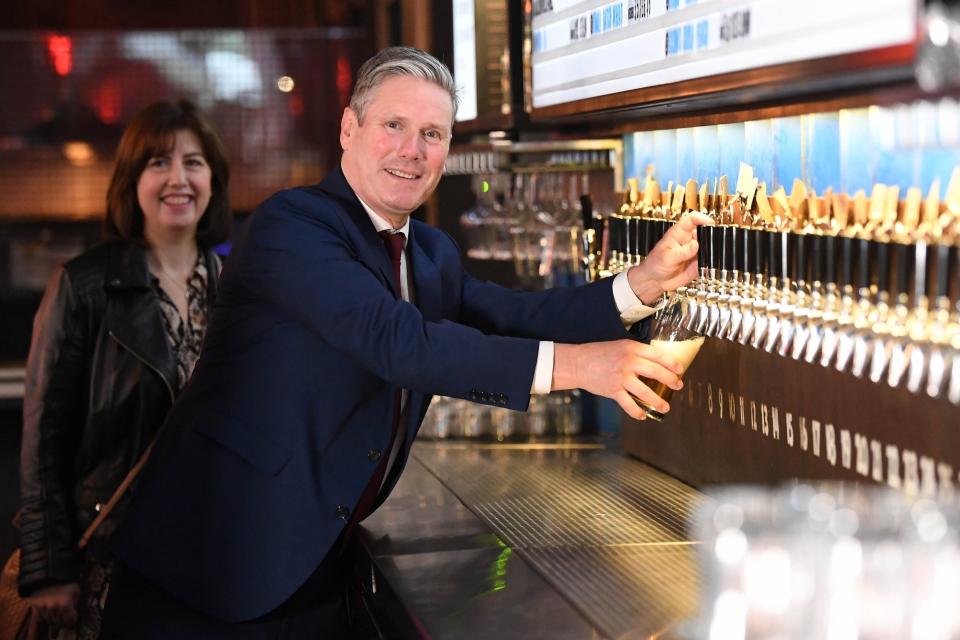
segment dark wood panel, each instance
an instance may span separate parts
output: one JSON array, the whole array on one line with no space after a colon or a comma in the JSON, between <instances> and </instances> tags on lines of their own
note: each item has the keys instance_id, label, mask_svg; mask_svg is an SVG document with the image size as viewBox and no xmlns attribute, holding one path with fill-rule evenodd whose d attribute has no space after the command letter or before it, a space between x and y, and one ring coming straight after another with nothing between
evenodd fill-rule
<instances>
[{"instance_id":1,"label":"dark wood panel","mask_svg":"<svg viewBox=\"0 0 960 640\"><path fill-rule=\"evenodd\" d=\"M695 486L723 483L777 483L794 478L846 480L898 484L916 492L926 482L944 492L955 491L960 467L960 407L900 388L894 388L816 365L785 358L724 340L709 339L685 378L685 390L675 393L668 416L662 423L633 421L624 415L622 442L627 452Z\"/></svg>"}]
</instances>

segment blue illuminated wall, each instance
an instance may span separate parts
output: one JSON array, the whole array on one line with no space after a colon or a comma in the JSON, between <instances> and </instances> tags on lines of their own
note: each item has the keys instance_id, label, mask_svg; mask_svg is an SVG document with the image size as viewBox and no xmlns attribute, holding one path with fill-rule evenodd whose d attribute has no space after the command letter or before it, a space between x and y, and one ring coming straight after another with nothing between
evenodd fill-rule
<instances>
[{"instance_id":1,"label":"blue illuminated wall","mask_svg":"<svg viewBox=\"0 0 960 640\"><path fill-rule=\"evenodd\" d=\"M960 164L960 102L950 97L936 101L922 101L889 107L872 107L790 117L682 129L636 132L625 136L625 176L642 176L649 165L653 167L655 177L664 185L668 181L681 182L693 177L699 183L726 174L734 184L741 160L750 164L759 180L767 182L770 191L782 185L789 191L795 177L822 194L827 187L850 194L862 189L868 192L876 182L904 187L918 186L926 192L934 179L941 179L941 193L954 167Z\"/></svg>"}]
</instances>

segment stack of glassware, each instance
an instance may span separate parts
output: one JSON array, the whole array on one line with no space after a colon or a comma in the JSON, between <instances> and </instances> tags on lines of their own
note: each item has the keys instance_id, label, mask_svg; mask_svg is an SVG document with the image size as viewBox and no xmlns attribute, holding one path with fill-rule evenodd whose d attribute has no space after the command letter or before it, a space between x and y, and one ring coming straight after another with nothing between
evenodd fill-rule
<instances>
[{"instance_id":1,"label":"stack of glassware","mask_svg":"<svg viewBox=\"0 0 960 640\"><path fill-rule=\"evenodd\" d=\"M436 395L427 413L417 437L425 439L443 440L448 439L470 439L502 441L526 441L546 436L570 436L580 434L582 425L581 418L580 390L552 392L545 396L531 396L528 411L522 412Z\"/></svg>"},{"instance_id":2,"label":"stack of glassware","mask_svg":"<svg viewBox=\"0 0 960 640\"><path fill-rule=\"evenodd\" d=\"M960 549L957 533L960 516L956 504L921 500L911 501L895 490L834 485L800 485L774 490L751 487L729 488L713 492L695 518L694 539L699 540L704 578L701 617L683 632L686 637L718 639L812 638L835 639L960 639Z\"/></svg>"}]
</instances>

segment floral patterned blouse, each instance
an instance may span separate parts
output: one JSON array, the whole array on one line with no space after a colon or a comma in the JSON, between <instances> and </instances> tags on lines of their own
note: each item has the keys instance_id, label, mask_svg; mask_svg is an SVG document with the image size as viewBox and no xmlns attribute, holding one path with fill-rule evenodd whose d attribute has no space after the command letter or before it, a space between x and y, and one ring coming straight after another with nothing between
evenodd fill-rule
<instances>
[{"instance_id":1,"label":"floral patterned blouse","mask_svg":"<svg viewBox=\"0 0 960 640\"><path fill-rule=\"evenodd\" d=\"M198 358L207 323L207 295L208 271L206 267L203 252L199 252L193 272L187 281L187 293L188 311L186 321L181 317L176 305L161 286L158 277L151 275L151 280L158 297L162 319L169 342L177 363L178 383L178 390L183 388L190 376Z\"/></svg>"}]
</instances>

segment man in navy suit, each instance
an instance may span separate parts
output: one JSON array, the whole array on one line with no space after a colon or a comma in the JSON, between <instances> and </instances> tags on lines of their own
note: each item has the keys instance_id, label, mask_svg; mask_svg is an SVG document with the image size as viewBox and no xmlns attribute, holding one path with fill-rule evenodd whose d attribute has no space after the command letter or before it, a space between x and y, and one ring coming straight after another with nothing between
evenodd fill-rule
<instances>
[{"instance_id":1,"label":"man in navy suit","mask_svg":"<svg viewBox=\"0 0 960 640\"><path fill-rule=\"evenodd\" d=\"M631 417L644 417L631 394L665 410L669 407L637 379L641 375L680 389L678 363L633 338L627 329L652 311L642 303L691 280L696 273L695 227L706 219L692 215L674 227L641 266L607 280L577 288L534 293L513 291L473 279L463 272L457 247L446 234L409 217L437 186L449 148L457 95L448 68L428 54L410 48L389 48L364 63L341 124L342 165L317 185L280 192L257 208L225 269L203 350L192 379L173 408L138 491L115 538L114 549L126 567L111 591L104 622L105 638L257 638L346 637L340 555L355 524L386 498L401 472L433 393L524 411L532 394L577 387L616 400Z\"/></svg>"}]
</instances>

